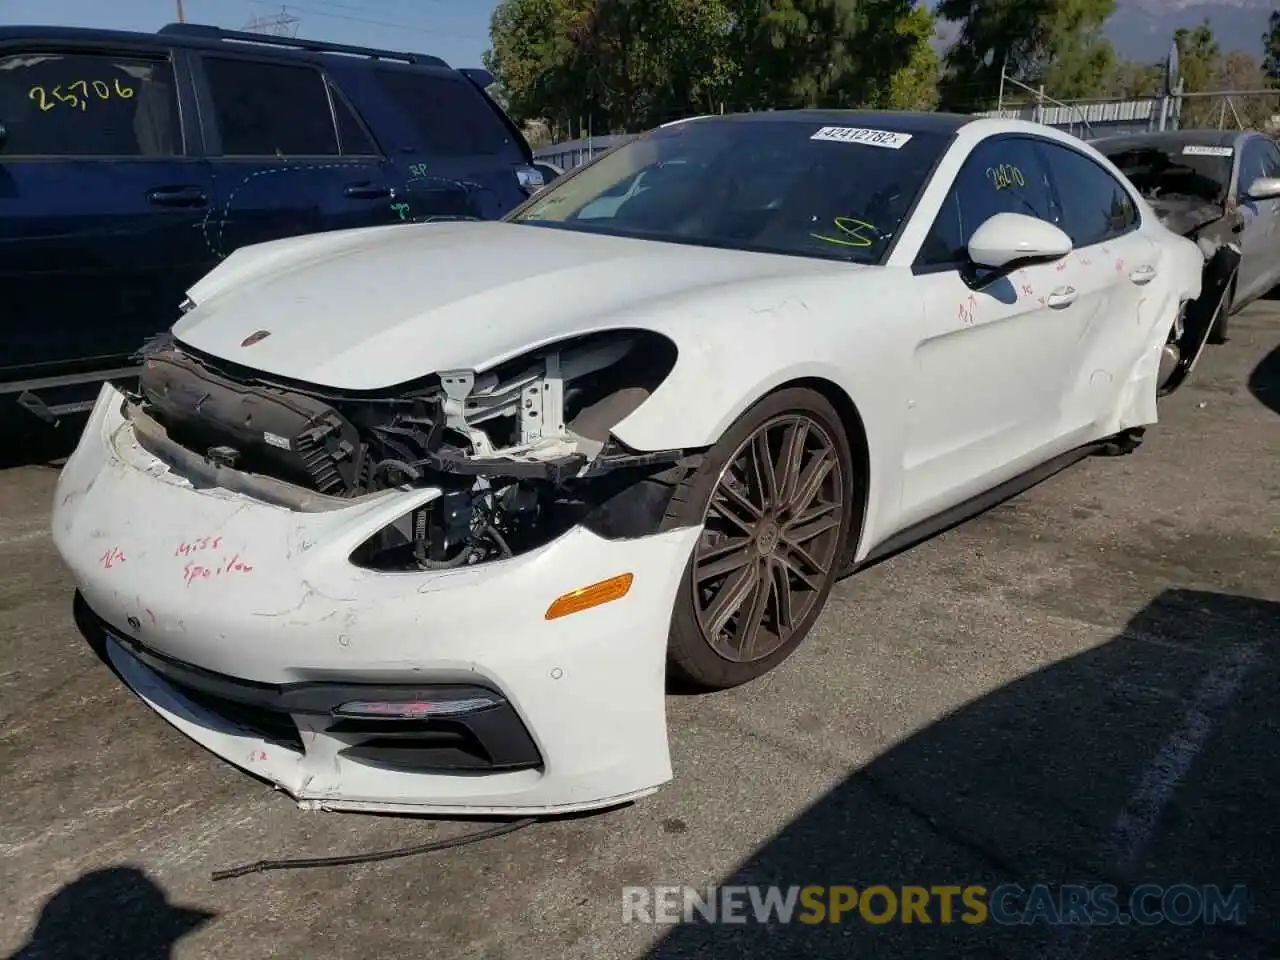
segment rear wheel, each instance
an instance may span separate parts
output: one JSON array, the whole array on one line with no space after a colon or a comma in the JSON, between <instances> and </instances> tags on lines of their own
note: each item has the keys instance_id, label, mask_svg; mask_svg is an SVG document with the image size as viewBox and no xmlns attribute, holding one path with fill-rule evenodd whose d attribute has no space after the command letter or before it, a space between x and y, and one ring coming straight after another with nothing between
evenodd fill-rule
<instances>
[{"instance_id":1,"label":"rear wheel","mask_svg":"<svg viewBox=\"0 0 1280 960\"><path fill-rule=\"evenodd\" d=\"M708 689L732 687L765 674L797 649L822 610L843 561L854 512L852 459L838 414L826 399L812 390L791 388L770 395L742 416L712 449L700 469L677 489L667 518L670 527L701 523L704 529L689 560L677 598L669 639L669 667L676 677Z\"/></svg>"}]
</instances>

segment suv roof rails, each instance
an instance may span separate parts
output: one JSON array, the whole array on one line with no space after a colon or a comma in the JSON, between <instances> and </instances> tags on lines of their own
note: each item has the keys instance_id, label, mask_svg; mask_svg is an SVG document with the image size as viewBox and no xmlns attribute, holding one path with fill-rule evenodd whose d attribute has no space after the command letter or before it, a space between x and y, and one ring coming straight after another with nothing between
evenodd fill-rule
<instances>
[{"instance_id":1,"label":"suv roof rails","mask_svg":"<svg viewBox=\"0 0 1280 960\"><path fill-rule=\"evenodd\" d=\"M284 47L315 52L327 52L369 57L374 59L399 60L415 65L448 66L444 60L435 56L412 53L403 53L364 47L244 31L229 30L210 25L182 22L168 24L158 30L158 34L184 36L217 40L236 41Z\"/></svg>"}]
</instances>

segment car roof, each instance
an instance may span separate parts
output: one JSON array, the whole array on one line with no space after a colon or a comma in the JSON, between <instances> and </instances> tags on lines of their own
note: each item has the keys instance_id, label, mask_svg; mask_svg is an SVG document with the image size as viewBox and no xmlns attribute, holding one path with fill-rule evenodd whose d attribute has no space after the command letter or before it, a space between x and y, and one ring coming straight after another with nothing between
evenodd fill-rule
<instances>
[{"instance_id":1,"label":"car roof","mask_svg":"<svg viewBox=\"0 0 1280 960\"><path fill-rule=\"evenodd\" d=\"M228 30L204 24L172 23L153 33L92 28L33 25L0 26L0 43L15 41L34 41L61 43L106 43L162 45L189 49L254 51L284 58L312 59L328 54L327 60L342 55L342 61L350 63L352 54L389 61L399 61L418 65L452 69L444 59L432 55L353 46L337 43Z\"/></svg>"},{"instance_id":2,"label":"car roof","mask_svg":"<svg viewBox=\"0 0 1280 960\"><path fill-rule=\"evenodd\" d=\"M1164 150L1176 149L1186 145L1213 146L1234 146L1241 140L1263 135L1250 131L1202 129L1160 131L1105 137L1090 141L1095 148L1103 152L1140 147L1147 147Z\"/></svg>"},{"instance_id":3,"label":"car roof","mask_svg":"<svg viewBox=\"0 0 1280 960\"><path fill-rule=\"evenodd\" d=\"M929 112L816 109L796 109L792 110L775 110L691 118L687 123L722 122L742 123L809 122L820 125L866 127L894 132L949 135L978 118L968 115Z\"/></svg>"}]
</instances>

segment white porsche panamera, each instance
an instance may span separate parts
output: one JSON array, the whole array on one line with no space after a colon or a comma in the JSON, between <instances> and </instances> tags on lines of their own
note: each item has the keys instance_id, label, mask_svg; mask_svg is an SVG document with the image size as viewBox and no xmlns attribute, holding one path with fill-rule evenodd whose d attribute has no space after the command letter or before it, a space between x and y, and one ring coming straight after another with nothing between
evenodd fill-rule
<instances>
[{"instance_id":1,"label":"white porsche panamera","mask_svg":"<svg viewBox=\"0 0 1280 960\"><path fill-rule=\"evenodd\" d=\"M565 176L500 222L431 223L318 234L240 249L193 288L173 331L147 347L139 381L106 386L59 481L53 517L54 540L77 585L77 621L127 685L171 723L216 754L288 791L303 807L436 813L543 813L604 807L650 793L671 777L663 696L669 672L709 688L739 684L770 670L795 650L818 617L835 579L1100 448L1128 450L1157 415L1157 397L1196 360L1179 352L1182 310L1200 294L1201 250L1162 227L1140 195L1092 147L1041 125L937 114L784 112L696 119L658 129Z\"/></svg>"}]
</instances>

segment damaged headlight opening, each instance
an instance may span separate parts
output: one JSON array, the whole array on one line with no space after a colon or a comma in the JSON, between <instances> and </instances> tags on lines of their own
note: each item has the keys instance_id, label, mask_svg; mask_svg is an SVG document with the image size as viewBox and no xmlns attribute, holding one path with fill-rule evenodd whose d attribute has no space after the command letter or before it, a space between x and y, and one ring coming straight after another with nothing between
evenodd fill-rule
<instances>
[{"instance_id":1,"label":"damaged headlight opening","mask_svg":"<svg viewBox=\"0 0 1280 960\"><path fill-rule=\"evenodd\" d=\"M582 336L539 348L487 371L450 370L384 391L338 391L276 378L187 348L166 334L145 346L137 392L126 398L126 414L136 422L138 441L174 468L197 457L219 477L256 477L325 499L355 499L389 489L440 488L442 494L383 529L352 553L352 563L378 571L451 569L515 555L541 545L579 524L610 538L642 536L658 529L675 486L701 461L697 451L636 452L623 446L610 431L649 397L675 367L676 349L669 339L647 330L622 330Z\"/></svg>"}]
</instances>

